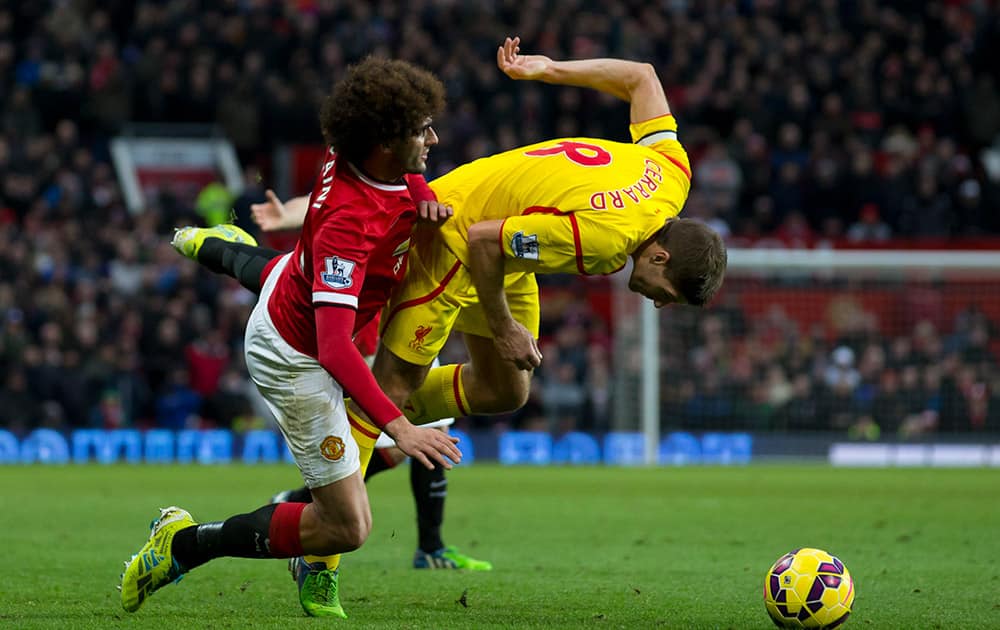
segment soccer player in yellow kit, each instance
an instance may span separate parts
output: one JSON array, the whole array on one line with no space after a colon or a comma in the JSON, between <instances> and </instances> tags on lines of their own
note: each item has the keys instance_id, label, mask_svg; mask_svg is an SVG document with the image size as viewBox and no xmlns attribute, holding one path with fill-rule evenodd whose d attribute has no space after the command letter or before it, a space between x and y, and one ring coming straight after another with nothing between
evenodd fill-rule
<instances>
[{"instance_id":1,"label":"soccer player in yellow kit","mask_svg":"<svg viewBox=\"0 0 1000 630\"><path fill-rule=\"evenodd\" d=\"M527 401L531 370L543 360L537 346L539 311L536 273L611 274L623 268L630 256L634 262L628 287L654 301L658 308L673 303L706 305L721 285L727 257L722 239L706 225L689 219L677 219L690 190L691 169L661 85L651 65L616 59L555 61L540 55L519 55L519 38L507 39L497 52L498 67L512 78L594 88L630 102L632 144L593 138L561 138L523 147L466 164L429 183L441 203L454 209L454 217L436 230L418 229L411 241L408 273L382 315L381 345L372 370L391 399L410 400L405 411L417 424L440 417L510 412ZM471 362L428 369L453 330L463 331Z\"/></svg>"}]
</instances>

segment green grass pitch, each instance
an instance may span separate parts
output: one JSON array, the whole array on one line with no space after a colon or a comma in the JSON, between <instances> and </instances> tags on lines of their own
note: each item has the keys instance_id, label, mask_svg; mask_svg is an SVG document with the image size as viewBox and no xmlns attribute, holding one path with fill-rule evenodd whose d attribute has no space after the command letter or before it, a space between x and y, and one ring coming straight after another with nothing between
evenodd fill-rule
<instances>
[{"instance_id":1,"label":"green grass pitch","mask_svg":"<svg viewBox=\"0 0 1000 630\"><path fill-rule=\"evenodd\" d=\"M849 628L1000 628L1000 470L846 470L817 465L716 468L514 468L477 464L451 473L445 540L495 564L491 574L409 569L416 536L406 469L382 474L369 484L376 526L364 548L346 559L341 578L342 600L351 618L345 622L304 618L283 562L221 559L194 571L179 584L157 592L136 615L122 612L115 587L123 561L142 544L157 507L178 504L203 521L258 508L272 492L297 483L297 473L291 466L167 467L7 467L0 470L0 559L0 628L315 628L333 626L367 628L772 628L762 602L763 575L774 560L796 546L815 546L840 556L854 576L858 593Z\"/></svg>"}]
</instances>

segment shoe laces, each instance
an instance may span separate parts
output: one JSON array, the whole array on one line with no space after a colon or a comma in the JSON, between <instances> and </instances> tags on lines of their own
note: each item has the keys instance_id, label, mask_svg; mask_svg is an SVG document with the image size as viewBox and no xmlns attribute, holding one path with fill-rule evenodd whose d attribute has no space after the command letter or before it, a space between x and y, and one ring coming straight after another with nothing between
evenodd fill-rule
<instances>
[{"instance_id":1,"label":"shoe laces","mask_svg":"<svg viewBox=\"0 0 1000 630\"><path fill-rule=\"evenodd\" d=\"M314 574L314 578L309 585L309 589L312 596L313 601L329 603L336 597L337 591L337 583L334 579L334 575L332 571L328 570L323 570Z\"/></svg>"}]
</instances>

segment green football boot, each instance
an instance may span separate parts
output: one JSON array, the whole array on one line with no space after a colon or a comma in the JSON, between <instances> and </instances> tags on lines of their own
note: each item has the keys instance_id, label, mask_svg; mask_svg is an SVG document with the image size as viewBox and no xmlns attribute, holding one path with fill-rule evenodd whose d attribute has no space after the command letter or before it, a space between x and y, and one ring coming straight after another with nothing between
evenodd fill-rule
<instances>
[{"instance_id":1,"label":"green football boot","mask_svg":"<svg viewBox=\"0 0 1000 630\"><path fill-rule=\"evenodd\" d=\"M256 246L257 242L255 238L243 229L231 224L221 224L208 228L188 226L176 229L171 244L178 252L190 259L197 261L197 254L205 240L209 238L218 238L225 241Z\"/></svg>"},{"instance_id":2,"label":"green football boot","mask_svg":"<svg viewBox=\"0 0 1000 630\"><path fill-rule=\"evenodd\" d=\"M473 558L462 553L454 546L448 545L432 553L427 553L419 549L414 553L413 567L419 569L463 569L475 571L489 571L493 568L490 562Z\"/></svg>"},{"instance_id":3,"label":"green football boot","mask_svg":"<svg viewBox=\"0 0 1000 630\"><path fill-rule=\"evenodd\" d=\"M308 616L317 617L336 617L346 619L347 615L340 602L338 586L339 570L330 571L323 563L308 564L303 557L289 558L289 569L298 586L300 604Z\"/></svg>"}]
</instances>

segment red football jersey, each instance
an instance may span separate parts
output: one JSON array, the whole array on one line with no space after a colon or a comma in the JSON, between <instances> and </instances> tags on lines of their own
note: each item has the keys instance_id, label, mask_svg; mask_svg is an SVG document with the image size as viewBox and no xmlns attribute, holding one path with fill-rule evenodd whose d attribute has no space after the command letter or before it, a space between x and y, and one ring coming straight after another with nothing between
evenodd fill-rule
<instances>
[{"instance_id":1,"label":"red football jersey","mask_svg":"<svg viewBox=\"0 0 1000 630\"><path fill-rule=\"evenodd\" d=\"M269 313L279 334L296 350L313 357L318 357L314 305L333 304L357 309L354 333L358 332L383 308L392 290L404 276L410 234L416 220L416 210L406 185L385 184L367 177L345 160L339 160L331 148L311 194L309 209L291 260L279 278L268 304Z\"/></svg>"}]
</instances>

